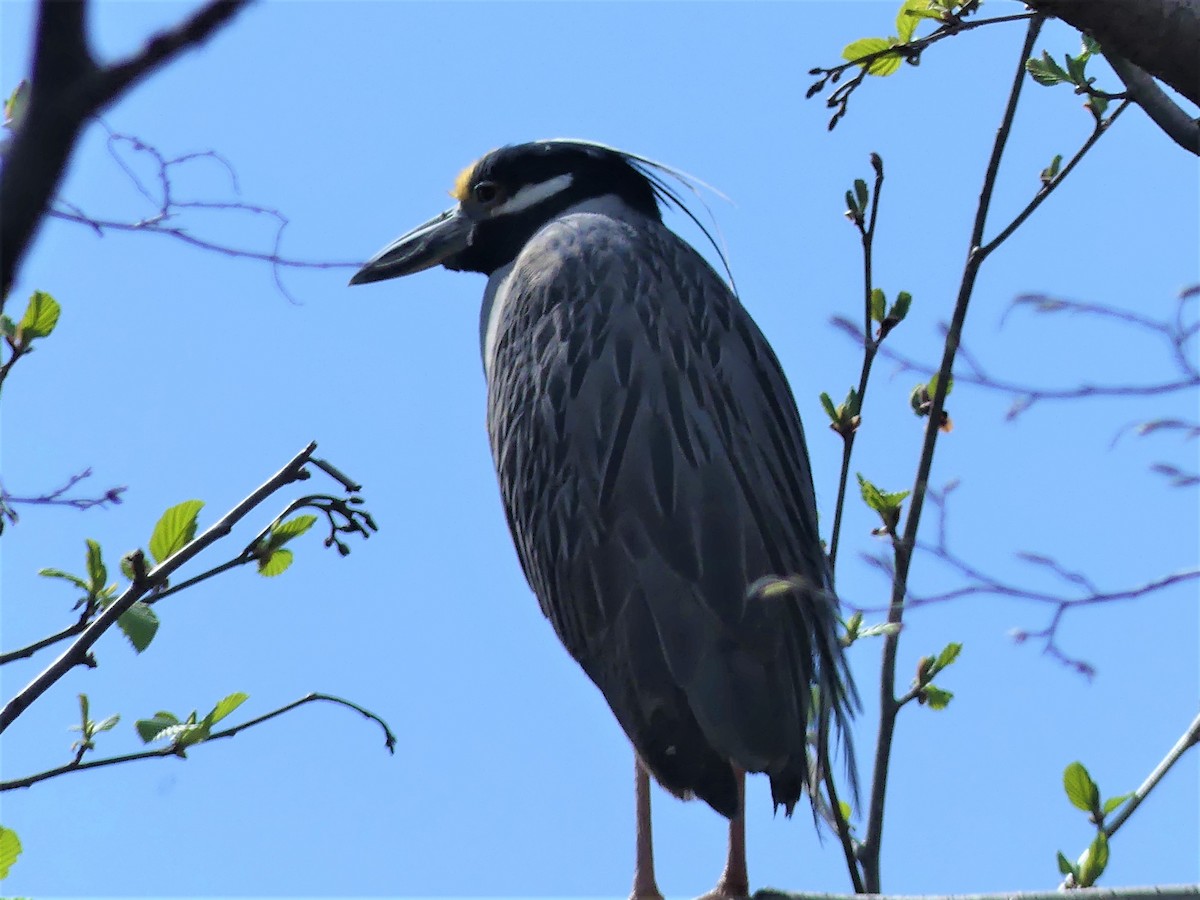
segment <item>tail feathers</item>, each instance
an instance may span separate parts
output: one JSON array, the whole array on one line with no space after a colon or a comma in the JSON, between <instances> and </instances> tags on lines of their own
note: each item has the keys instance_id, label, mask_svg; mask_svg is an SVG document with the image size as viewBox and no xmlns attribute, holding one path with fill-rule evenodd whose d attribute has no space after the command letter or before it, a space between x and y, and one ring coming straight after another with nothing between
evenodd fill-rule
<instances>
[{"instance_id":1,"label":"tail feathers","mask_svg":"<svg viewBox=\"0 0 1200 900\"><path fill-rule=\"evenodd\" d=\"M802 577L781 578L770 577L757 580L748 590L747 607L766 611L778 630L781 684L793 705L791 712L803 736L811 723L815 734L815 746L810 746L806 736L778 772L770 772L773 802L790 816L802 792L809 796L814 818L831 818L822 799L821 785L832 758L830 743L831 732L840 746L851 791L857 803L858 783L850 731L850 721L861 704L838 634L837 601L831 592L815 587Z\"/></svg>"}]
</instances>

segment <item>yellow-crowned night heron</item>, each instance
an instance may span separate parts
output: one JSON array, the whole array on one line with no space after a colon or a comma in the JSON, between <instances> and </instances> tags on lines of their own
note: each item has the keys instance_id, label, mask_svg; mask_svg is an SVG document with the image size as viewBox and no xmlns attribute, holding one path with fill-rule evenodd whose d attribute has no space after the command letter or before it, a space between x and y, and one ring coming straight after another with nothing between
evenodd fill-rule
<instances>
[{"instance_id":1,"label":"yellow-crowned night heron","mask_svg":"<svg viewBox=\"0 0 1200 900\"><path fill-rule=\"evenodd\" d=\"M489 435L508 523L526 577L561 641L602 692L636 751L638 832L634 896L659 897L653 874L647 770L676 797L698 796L731 821L729 857L715 896L746 895L743 807L745 771L768 773L775 805L790 811L806 790L817 809L816 772L806 734L810 720L842 730L857 699L836 633L836 613L828 564L819 539L814 493L801 421L780 365L761 332L729 287L695 250L663 225L659 203L685 208L668 180L679 173L641 157L584 141L550 140L500 148L461 172L452 192L457 205L386 246L351 279L357 284L403 276L437 265L489 275L480 318Z\"/></svg>"}]
</instances>

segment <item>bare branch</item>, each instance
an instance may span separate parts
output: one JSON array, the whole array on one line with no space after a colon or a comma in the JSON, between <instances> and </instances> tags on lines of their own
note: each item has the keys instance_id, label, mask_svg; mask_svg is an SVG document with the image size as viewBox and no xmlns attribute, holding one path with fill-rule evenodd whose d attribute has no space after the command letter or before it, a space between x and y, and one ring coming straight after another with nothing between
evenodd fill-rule
<instances>
[{"instance_id":1,"label":"bare branch","mask_svg":"<svg viewBox=\"0 0 1200 900\"><path fill-rule=\"evenodd\" d=\"M12 507L16 505L63 506L79 510L86 510L97 506L116 505L121 504L123 493L127 490L127 486L118 486L107 489L102 495L87 497L65 497L77 484L93 476L92 470L88 468L73 475L61 486L51 491L39 495L25 496L16 496L0 485L0 532L2 532L5 518L15 525L19 519L18 515Z\"/></svg>"},{"instance_id":2,"label":"bare branch","mask_svg":"<svg viewBox=\"0 0 1200 900\"><path fill-rule=\"evenodd\" d=\"M1013 396L1013 403L1007 417L1013 419L1040 401L1164 395L1200 387L1200 368L1192 358L1191 343L1200 331L1200 323L1187 321L1185 314L1188 302L1198 295L1191 288L1181 292L1171 319L1158 319L1120 308L1035 294L1023 295L1015 300L1003 320L1016 308L1031 309L1040 313L1071 313L1116 321L1160 338L1167 344L1178 376L1139 384L1084 384L1066 388L1046 388L994 377L960 345L959 354L968 369L954 372L955 383L973 385ZM899 366L902 371L910 371L929 378L938 370L890 347L883 347L878 351L881 356ZM1148 434L1158 429L1176 428L1185 432L1198 426L1176 420L1156 420L1135 426L1137 433ZM857 342L862 339L857 326L840 316L830 322ZM949 327L942 324L943 335ZM1118 435L1131 429L1127 426Z\"/></svg>"},{"instance_id":3,"label":"bare branch","mask_svg":"<svg viewBox=\"0 0 1200 900\"><path fill-rule=\"evenodd\" d=\"M157 148L138 137L115 132L101 120L100 125L108 132L108 149L115 163L149 206L147 214L132 222L96 217L70 202L57 197L47 215L52 218L86 226L100 236L108 232L148 233L166 236L198 248L231 257L262 261L271 264L273 278L280 292L294 302L294 298L283 283L281 269L290 268L319 270L338 269L355 269L362 264L358 261L311 261L285 257L281 252L283 234L290 220L278 209L241 200L236 171L226 159L212 150L190 153L169 159ZM262 250L247 249L194 233L190 226L179 221L184 214L198 211L230 212L270 219L274 225L271 248ZM176 195L174 179L180 168L192 163L206 161L217 162L228 174L234 200L184 200ZM153 165L152 181L142 177L122 154L122 147L128 147L136 154L148 157Z\"/></svg>"},{"instance_id":4,"label":"bare branch","mask_svg":"<svg viewBox=\"0 0 1200 900\"><path fill-rule=\"evenodd\" d=\"M1104 52L1104 56L1118 76L1126 86L1130 96L1162 130L1166 134L1182 148L1195 155L1200 155L1200 121L1190 116L1182 109L1160 88L1155 80L1140 67L1116 54Z\"/></svg>"},{"instance_id":5,"label":"bare branch","mask_svg":"<svg viewBox=\"0 0 1200 900\"><path fill-rule=\"evenodd\" d=\"M211 0L174 29L151 38L140 52L111 66L99 66L92 55L85 29L86 0L42 0L39 6L32 80L28 107L6 152L0 178L0 306L9 293L19 266L54 195L85 123L137 82L185 50L203 42L245 6L248 0Z\"/></svg>"},{"instance_id":6,"label":"bare branch","mask_svg":"<svg viewBox=\"0 0 1200 900\"><path fill-rule=\"evenodd\" d=\"M940 593L922 594L909 587L905 604L909 610L975 596L997 596L1052 606L1049 623L1040 630L1015 629L1009 634L1018 644L1033 640L1042 642L1042 652L1089 678L1096 672L1093 664L1065 652L1058 643L1059 630L1067 614L1082 608L1141 599L1173 586L1200 581L1200 567L1184 569L1128 588L1105 590L1084 574L1068 569L1052 558L1042 554L1020 552L1015 555L1019 560L1045 571L1069 587L1068 594L1035 588L988 573L960 556L950 545L948 494L955 483L940 491L929 489L928 502L937 509L937 540L932 543L919 542L917 549L939 561L965 580L966 584ZM864 555L863 559L890 579L894 577L894 570L887 557ZM850 605L854 611L876 614L887 611L886 607L871 608Z\"/></svg>"}]
</instances>

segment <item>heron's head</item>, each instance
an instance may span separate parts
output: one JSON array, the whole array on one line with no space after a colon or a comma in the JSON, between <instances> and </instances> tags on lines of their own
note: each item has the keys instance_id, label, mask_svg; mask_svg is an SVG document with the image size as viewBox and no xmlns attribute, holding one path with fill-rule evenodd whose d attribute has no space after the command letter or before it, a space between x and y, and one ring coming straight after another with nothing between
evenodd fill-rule
<instances>
[{"instance_id":1,"label":"heron's head","mask_svg":"<svg viewBox=\"0 0 1200 900\"><path fill-rule=\"evenodd\" d=\"M653 161L603 145L579 140L553 139L503 147L488 153L460 173L450 193L457 204L386 245L353 276L349 284L361 284L404 276L435 266L490 274L513 260L532 235L557 214L581 202L606 195L616 196L635 211L661 222L659 200L679 204L678 198L662 180L661 172L678 177L678 173Z\"/></svg>"}]
</instances>

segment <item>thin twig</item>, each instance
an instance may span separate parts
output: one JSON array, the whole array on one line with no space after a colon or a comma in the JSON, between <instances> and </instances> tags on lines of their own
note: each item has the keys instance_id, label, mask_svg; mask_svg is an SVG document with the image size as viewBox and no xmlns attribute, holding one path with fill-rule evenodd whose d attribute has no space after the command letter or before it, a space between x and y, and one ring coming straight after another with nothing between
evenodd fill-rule
<instances>
[{"instance_id":1,"label":"thin twig","mask_svg":"<svg viewBox=\"0 0 1200 900\"><path fill-rule=\"evenodd\" d=\"M1189 749L1200 744L1200 715L1198 715L1176 743L1145 780L1121 807L1119 813L1107 822L1104 830L1109 837L1113 836L1147 797L1167 773Z\"/></svg>"},{"instance_id":2,"label":"thin twig","mask_svg":"<svg viewBox=\"0 0 1200 900\"><path fill-rule=\"evenodd\" d=\"M980 251L992 195L1025 78L1025 62L1029 57L1044 20L1039 14L1030 19L1006 105L989 160L977 209L962 279L926 426L924 442L911 496L909 513L902 538L893 540L896 567L887 622L898 626L902 621L908 574L942 418L946 393L954 360L978 270L985 257ZM880 715L866 833L862 858L867 891L880 892L882 832L888 773L898 707L894 692L896 662L900 632L885 634L880 681Z\"/></svg>"},{"instance_id":3,"label":"thin twig","mask_svg":"<svg viewBox=\"0 0 1200 900\"><path fill-rule=\"evenodd\" d=\"M316 701L328 701L351 709L376 722L385 733L385 745L389 752L394 754L397 739L385 721L374 713L350 701L331 695L314 692L275 710L241 724L210 734L205 740L183 747L173 744L160 748L94 760L82 761L82 753L78 754L74 761L55 768L14 780L0 782L0 792L30 787L34 784L69 773L104 767L151 758L174 757L185 758L185 750L223 738L228 738L293 710L305 704Z\"/></svg>"},{"instance_id":4,"label":"thin twig","mask_svg":"<svg viewBox=\"0 0 1200 900\"><path fill-rule=\"evenodd\" d=\"M290 483L308 477L304 467L316 448L315 441L294 456L285 466L204 532L146 574L145 578L136 580L114 601L100 613L62 654L7 703L0 712L0 733L7 729L33 702L75 666L84 662L91 647L137 601L165 583L171 574L218 540L229 534L236 523L273 493Z\"/></svg>"},{"instance_id":5,"label":"thin twig","mask_svg":"<svg viewBox=\"0 0 1200 900\"><path fill-rule=\"evenodd\" d=\"M22 121L5 153L5 164L0 174L0 207L5 210L0 230L0 308L14 283L18 269L57 188L84 127L91 118L133 86L184 51L205 42L247 5L247 0L210 0L175 27L151 37L137 53L112 65L100 66L93 57L86 32L86 3L81 0L42 0L38 9L29 104Z\"/></svg>"},{"instance_id":6,"label":"thin twig","mask_svg":"<svg viewBox=\"0 0 1200 900\"><path fill-rule=\"evenodd\" d=\"M859 222L863 264L863 290L864 324L862 337L863 359L857 393L857 412L861 415L873 363L885 334L881 330L878 338L871 337L873 278L873 244L884 174L881 157L873 153L871 159L875 172L875 178L868 221L865 226ZM843 450L833 525L829 547L830 566L835 570L852 453L858 426L856 425L843 434Z\"/></svg>"}]
</instances>

